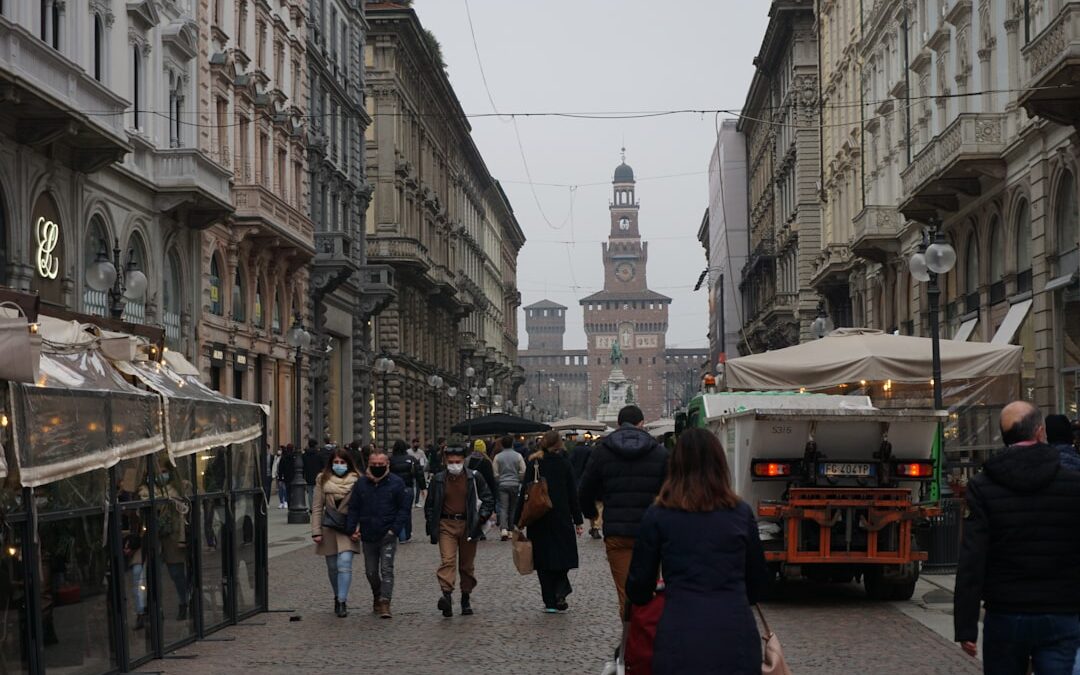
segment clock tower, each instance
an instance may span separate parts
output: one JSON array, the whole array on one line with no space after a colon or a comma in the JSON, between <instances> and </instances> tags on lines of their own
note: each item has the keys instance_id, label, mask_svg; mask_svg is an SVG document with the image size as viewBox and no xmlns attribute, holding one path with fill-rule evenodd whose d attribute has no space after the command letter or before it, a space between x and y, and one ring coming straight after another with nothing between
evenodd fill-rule
<instances>
[{"instance_id":1,"label":"clock tower","mask_svg":"<svg viewBox=\"0 0 1080 675\"><path fill-rule=\"evenodd\" d=\"M639 207L633 170L625 161L625 148L621 164L614 170L612 199L609 204L610 228L608 241L602 244L602 259L604 267L604 289L580 300L584 313L584 323L588 344L589 389L591 393L590 410L599 403L602 388L612 371L612 346L617 343L621 353L621 368L632 385L632 398L650 420L661 417L665 398L665 340L671 299L648 289L646 270L649 246L642 241L639 226Z\"/></svg>"},{"instance_id":2,"label":"clock tower","mask_svg":"<svg viewBox=\"0 0 1080 675\"><path fill-rule=\"evenodd\" d=\"M623 292L647 289L645 270L647 259L647 244L641 241L639 227L639 205L636 199L633 169L625 163L625 149L623 149L622 162L615 170L613 182L613 196L609 204L610 224L609 241L602 245L604 270L604 290L612 292Z\"/></svg>"}]
</instances>

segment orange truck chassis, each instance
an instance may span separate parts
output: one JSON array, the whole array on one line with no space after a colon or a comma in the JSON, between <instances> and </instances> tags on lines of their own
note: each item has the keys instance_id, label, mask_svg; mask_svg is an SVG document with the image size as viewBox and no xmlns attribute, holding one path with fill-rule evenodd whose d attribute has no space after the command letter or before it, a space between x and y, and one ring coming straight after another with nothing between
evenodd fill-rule
<instances>
[{"instance_id":1,"label":"orange truck chassis","mask_svg":"<svg viewBox=\"0 0 1080 675\"><path fill-rule=\"evenodd\" d=\"M785 503L765 502L758 505L759 517L782 522L785 546L782 551L766 551L766 561L792 564L839 563L870 564L903 564L927 559L927 552L912 550L912 522L940 514L939 507L912 504L911 490L883 488L792 488ZM832 528L846 516L852 521L858 512L858 527L866 532L866 551L832 550ZM889 538L896 542L895 551L880 545L879 535L887 526L897 525L897 533ZM819 525L816 548L804 540L802 528L807 521Z\"/></svg>"}]
</instances>

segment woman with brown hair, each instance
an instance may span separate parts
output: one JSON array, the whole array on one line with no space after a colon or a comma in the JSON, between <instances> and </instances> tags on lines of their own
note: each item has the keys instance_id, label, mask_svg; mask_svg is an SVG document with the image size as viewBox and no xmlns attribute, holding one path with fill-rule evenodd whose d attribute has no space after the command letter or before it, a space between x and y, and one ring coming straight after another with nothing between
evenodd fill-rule
<instances>
[{"instance_id":1,"label":"woman with brown hair","mask_svg":"<svg viewBox=\"0 0 1080 675\"><path fill-rule=\"evenodd\" d=\"M519 497L516 513L522 513L524 498L531 484L540 479L546 480L552 507L543 517L528 525L526 535L532 541L534 567L538 576L546 613L554 613L568 610L566 598L573 591L568 578L568 570L577 568L579 564L576 537L582 534L583 518L579 507L576 483L572 468L562 450L562 441L557 430L545 432L540 444L540 450L530 455Z\"/></svg>"},{"instance_id":2,"label":"woman with brown hair","mask_svg":"<svg viewBox=\"0 0 1080 675\"><path fill-rule=\"evenodd\" d=\"M334 449L327 464L316 479L311 516L312 538L316 546L316 554L325 557L330 584L334 592L335 614L343 619L347 615L347 599L352 577L352 562L354 554L360 553L360 544L345 532L350 494L359 477L352 455L344 448L339 447Z\"/></svg>"},{"instance_id":3,"label":"woman with brown hair","mask_svg":"<svg viewBox=\"0 0 1080 675\"><path fill-rule=\"evenodd\" d=\"M653 671L656 675L683 673L757 674L761 672L762 644L751 609L767 585L767 570L753 510L732 491L729 469L721 443L711 432L696 428L683 431L669 459L668 474L654 505L646 511L634 549L626 590L630 601L641 606L652 600L661 567L665 584L665 603L654 643Z\"/></svg>"}]
</instances>

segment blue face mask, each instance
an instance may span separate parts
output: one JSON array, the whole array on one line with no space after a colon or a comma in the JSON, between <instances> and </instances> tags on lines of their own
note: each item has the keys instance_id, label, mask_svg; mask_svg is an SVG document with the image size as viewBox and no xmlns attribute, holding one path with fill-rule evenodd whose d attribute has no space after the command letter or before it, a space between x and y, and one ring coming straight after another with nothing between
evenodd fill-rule
<instances>
[{"instance_id":1,"label":"blue face mask","mask_svg":"<svg viewBox=\"0 0 1080 675\"><path fill-rule=\"evenodd\" d=\"M348 466L345 464L332 464L331 468L334 474L340 477L344 476L348 470Z\"/></svg>"}]
</instances>

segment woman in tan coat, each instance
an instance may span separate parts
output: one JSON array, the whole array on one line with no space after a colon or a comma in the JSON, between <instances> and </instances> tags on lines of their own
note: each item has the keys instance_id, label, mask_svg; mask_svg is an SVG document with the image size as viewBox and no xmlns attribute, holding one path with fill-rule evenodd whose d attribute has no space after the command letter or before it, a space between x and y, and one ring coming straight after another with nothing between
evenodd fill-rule
<instances>
[{"instance_id":1,"label":"woman in tan coat","mask_svg":"<svg viewBox=\"0 0 1080 675\"><path fill-rule=\"evenodd\" d=\"M329 462L317 478L314 493L311 518L312 537L316 545L315 554L325 556L329 580L335 596L335 612L338 617L347 617L347 598L352 576L352 563L353 555L360 552L360 544L352 540L344 531L346 523L350 493L359 476L351 455L343 448L335 448ZM340 529L329 527L332 521L340 522Z\"/></svg>"}]
</instances>

